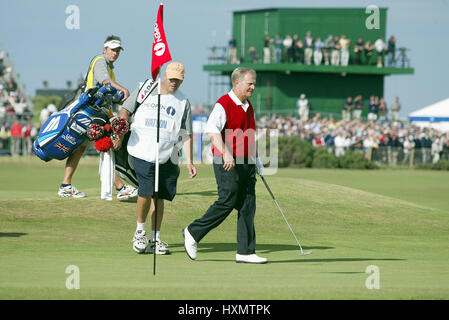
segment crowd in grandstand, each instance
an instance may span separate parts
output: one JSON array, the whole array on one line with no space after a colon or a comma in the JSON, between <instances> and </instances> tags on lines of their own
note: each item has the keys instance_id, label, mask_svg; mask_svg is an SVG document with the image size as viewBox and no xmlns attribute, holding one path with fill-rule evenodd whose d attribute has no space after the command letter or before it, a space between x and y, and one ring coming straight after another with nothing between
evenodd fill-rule
<instances>
[{"instance_id":1,"label":"crowd in grandstand","mask_svg":"<svg viewBox=\"0 0 449 320\"><path fill-rule=\"evenodd\" d=\"M329 34L326 39L319 37L314 37L310 31L301 39L296 33L292 36L288 34L283 37L277 33L273 39L267 34L263 40L263 55L257 52L254 45L250 45L247 58L237 56L237 43L234 37L228 42L229 52L229 58L228 62L232 64L238 64L244 60L248 62L257 63L296 63L308 65L318 65L347 66L348 64L369 65L374 62L377 67L388 66L395 66L396 62L396 39L392 35L386 43L382 36L377 39L374 43L369 40L364 41L362 37L358 37L356 41L351 44L352 40L345 35L335 35ZM385 63L384 59L386 54L387 58ZM350 54L352 49L353 55Z\"/></svg>"},{"instance_id":2,"label":"crowd in grandstand","mask_svg":"<svg viewBox=\"0 0 449 320\"><path fill-rule=\"evenodd\" d=\"M397 121L389 121L335 120L331 117L322 117L317 113L312 119L301 120L291 114L285 117L274 113L270 117L265 115L257 121L257 129L267 129L269 135L271 129L281 136L297 136L308 141L316 147L326 147L329 152L334 152L337 157L344 154L346 150L359 150L364 151L367 158L372 158L373 150L389 150L389 158L387 162L391 164L409 164L411 152L419 149L420 162L424 163L431 162L436 162L442 157L449 157L449 133L442 133L435 129L423 128Z\"/></svg>"},{"instance_id":3,"label":"crowd in grandstand","mask_svg":"<svg viewBox=\"0 0 449 320\"><path fill-rule=\"evenodd\" d=\"M385 121L387 120L387 115L390 107L391 115L391 120L395 121L399 121L399 112L401 105L397 96L393 102L392 101L388 109L385 99L374 95L371 95L366 109L367 111L367 119L370 121L374 121L378 120ZM363 104L362 95L358 95L355 97L348 97L342 109L342 120L348 121L352 119L357 120L361 120L361 116L365 109L365 105Z\"/></svg>"},{"instance_id":4,"label":"crowd in grandstand","mask_svg":"<svg viewBox=\"0 0 449 320\"><path fill-rule=\"evenodd\" d=\"M10 150L11 155L16 156L21 154L26 155L31 155L32 151L31 146L31 141L38 131L32 126L33 113L27 104L24 96L13 77L12 68L3 64L3 58L0 57L0 149Z\"/></svg>"}]
</instances>

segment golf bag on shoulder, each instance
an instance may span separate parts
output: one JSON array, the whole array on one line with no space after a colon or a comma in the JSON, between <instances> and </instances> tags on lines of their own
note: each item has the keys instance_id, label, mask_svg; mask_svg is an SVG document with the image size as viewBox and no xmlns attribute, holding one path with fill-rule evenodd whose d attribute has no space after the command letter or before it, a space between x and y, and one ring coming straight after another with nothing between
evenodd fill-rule
<instances>
[{"instance_id":1,"label":"golf bag on shoulder","mask_svg":"<svg viewBox=\"0 0 449 320\"><path fill-rule=\"evenodd\" d=\"M117 174L118 174L122 181L137 188L138 187L138 183L134 168L132 164L130 155L129 155L127 150L127 146L131 131L129 131L124 137L124 139L122 143L122 147L118 150L114 150L115 162L115 169Z\"/></svg>"},{"instance_id":2,"label":"golf bag on shoulder","mask_svg":"<svg viewBox=\"0 0 449 320\"><path fill-rule=\"evenodd\" d=\"M90 124L104 125L108 123L109 106L122 100L125 94L120 90L115 89L110 83L103 86L99 86L90 89L85 92L77 99L60 111L52 114L42 126L36 139L33 144L33 150L38 157L46 162L53 159L62 160L69 156L88 138L87 131Z\"/></svg>"},{"instance_id":3,"label":"golf bag on shoulder","mask_svg":"<svg viewBox=\"0 0 449 320\"><path fill-rule=\"evenodd\" d=\"M132 164L131 157L128 153L127 148L128 141L132 132L130 131L125 135L120 149L114 151L115 155L115 168L116 172L122 180L122 181L135 187L138 187L138 183L134 168ZM137 110L137 109L157 87L158 83L150 79L149 79L140 86L135 106L134 114Z\"/></svg>"}]
</instances>

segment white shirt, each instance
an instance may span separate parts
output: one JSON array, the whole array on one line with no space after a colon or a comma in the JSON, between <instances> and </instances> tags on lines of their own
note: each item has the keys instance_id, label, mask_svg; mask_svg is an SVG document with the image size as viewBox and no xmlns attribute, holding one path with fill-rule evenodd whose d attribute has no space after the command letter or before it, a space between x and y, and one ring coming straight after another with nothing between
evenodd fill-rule
<instances>
[{"instance_id":1,"label":"white shirt","mask_svg":"<svg viewBox=\"0 0 449 320\"><path fill-rule=\"evenodd\" d=\"M221 133L226 123L226 113L223 107L220 103L216 103L208 119L205 129L204 133ZM239 100L239 99L232 90L228 94L229 96L235 104L242 107L245 112L249 109L249 103L246 99L244 103Z\"/></svg>"},{"instance_id":2,"label":"white shirt","mask_svg":"<svg viewBox=\"0 0 449 320\"><path fill-rule=\"evenodd\" d=\"M369 137L363 140L363 147L368 148L373 148L374 146L374 142L372 138L370 137Z\"/></svg>"},{"instance_id":3,"label":"white shirt","mask_svg":"<svg viewBox=\"0 0 449 320\"><path fill-rule=\"evenodd\" d=\"M415 147L415 145L414 141L406 139L404 142L403 147L403 152L407 154L411 152L409 151Z\"/></svg>"},{"instance_id":4,"label":"white shirt","mask_svg":"<svg viewBox=\"0 0 449 320\"><path fill-rule=\"evenodd\" d=\"M40 120L42 124L44 122L49 118L50 114L50 113L47 108L43 108L40 113Z\"/></svg>"},{"instance_id":5,"label":"white shirt","mask_svg":"<svg viewBox=\"0 0 449 320\"><path fill-rule=\"evenodd\" d=\"M379 38L379 39L376 40L374 44L375 47L378 52L382 52L384 50L385 46L385 44L383 40Z\"/></svg>"},{"instance_id":6,"label":"white shirt","mask_svg":"<svg viewBox=\"0 0 449 320\"><path fill-rule=\"evenodd\" d=\"M187 104L187 99L179 90L172 94L160 95L160 101L161 107L160 118L159 163L166 163L170 158L176 165L178 160L176 154L178 150L174 148L179 136L183 134L183 130L181 128L183 115ZM135 113L133 122L131 126L131 135L129 139L127 147L129 154L137 158L150 162L156 162L156 135L157 113L157 95L150 95Z\"/></svg>"},{"instance_id":7,"label":"white shirt","mask_svg":"<svg viewBox=\"0 0 449 320\"><path fill-rule=\"evenodd\" d=\"M291 47L293 42L292 38L285 38L283 42L283 46L286 47Z\"/></svg>"},{"instance_id":8,"label":"white shirt","mask_svg":"<svg viewBox=\"0 0 449 320\"><path fill-rule=\"evenodd\" d=\"M308 106L308 99L300 99L297 104L298 105L300 110L305 110Z\"/></svg>"},{"instance_id":9,"label":"white shirt","mask_svg":"<svg viewBox=\"0 0 449 320\"><path fill-rule=\"evenodd\" d=\"M334 139L334 141L335 147L339 148L343 148L345 145L345 138L340 135L341 136L336 136Z\"/></svg>"}]
</instances>

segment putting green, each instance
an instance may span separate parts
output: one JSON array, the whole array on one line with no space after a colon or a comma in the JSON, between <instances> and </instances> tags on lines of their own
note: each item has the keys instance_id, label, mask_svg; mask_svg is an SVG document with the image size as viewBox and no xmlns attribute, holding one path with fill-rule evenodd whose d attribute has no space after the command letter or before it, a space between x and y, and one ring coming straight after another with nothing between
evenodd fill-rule
<instances>
[{"instance_id":1,"label":"putting green","mask_svg":"<svg viewBox=\"0 0 449 320\"><path fill-rule=\"evenodd\" d=\"M56 194L63 172L64 162L45 163L35 158L1 158L0 166L0 298L5 299L449 299L449 293L449 197L449 172L410 170L387 170L365 171L335 170L282 169L275 175L265 177L305 251L314 250L312 255L300 256L298 246L278 210L261 181L257 184L257 211L256 215L257 253L269 259L269 263L262 265L235 264L236 213L231 214L219 227L209 233L199 245L198 260L191 261L184 252L181 229L194 219L202 215L217 196L212 167L205 165L198 166L198 177L191 181L182 167L176 199L167 204L162 233L163 240L169 243L172 254L168 256L157 256L157 274L153 277L153 255L137 255L130 247L136 221L136 204L99 200L98 158L86 158L82 160L73 180L75 186L89 195L84 199L59 199ZM75 266L79 269L80 289L67 289L66 280L74 275L69 266Z\"/></svg>"}]
</instances>

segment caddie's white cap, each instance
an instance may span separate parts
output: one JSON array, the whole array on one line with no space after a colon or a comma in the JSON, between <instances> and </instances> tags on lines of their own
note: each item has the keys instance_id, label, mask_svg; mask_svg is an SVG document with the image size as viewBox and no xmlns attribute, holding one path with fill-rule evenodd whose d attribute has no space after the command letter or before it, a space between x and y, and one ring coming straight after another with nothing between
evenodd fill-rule
<instances>
[{"instance_id":1,"label":"caddie's white cap","mask_svg":"<svg viewBox=\"0 0 449 320\"><path fill-rule=\"evenodd\" d=\"M104 48L108 47L112 49L121 48L121 50L125 50L124 49L121 44L121 41L119 40L111 40L104 43Z\"/></svg>"}]
</instances>

